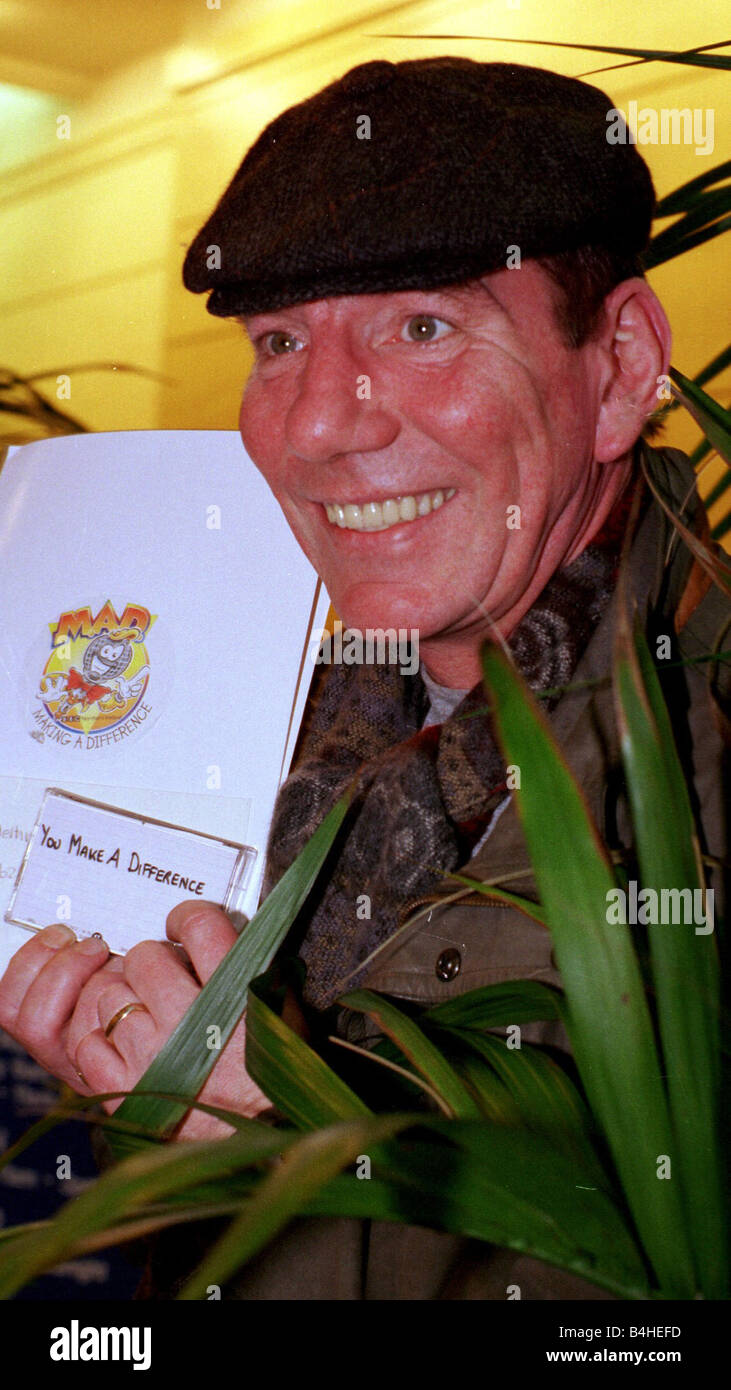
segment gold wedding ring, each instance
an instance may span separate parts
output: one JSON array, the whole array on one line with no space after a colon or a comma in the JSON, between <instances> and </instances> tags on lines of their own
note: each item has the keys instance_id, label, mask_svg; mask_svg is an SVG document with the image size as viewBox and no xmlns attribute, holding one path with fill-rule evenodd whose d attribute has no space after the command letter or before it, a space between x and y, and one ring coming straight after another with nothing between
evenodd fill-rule
<instances>
[{"instance_id":1,"label":"gold wedding ring","mask_svg":"<svg viewBox=\"0 0 731 1390\"><path fill-rule=\"evenodd\" d=\"M141 1010L149 1012L144 1004L133 1001L126 1004L115 1013L106 1026L104 1030L105 1036L108 1039L116 1026L126 1017L135 1010Z\"/></svg>"}]
</instances>

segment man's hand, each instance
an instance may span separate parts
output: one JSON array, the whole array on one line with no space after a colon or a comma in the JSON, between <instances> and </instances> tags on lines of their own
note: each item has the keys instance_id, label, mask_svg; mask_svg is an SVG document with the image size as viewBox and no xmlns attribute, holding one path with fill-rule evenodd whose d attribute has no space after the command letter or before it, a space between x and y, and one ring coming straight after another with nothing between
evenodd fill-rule
<instances>
[{"instance_id":1,"label":"man's hand","mask_svg":"<svg viewBox=\"0 0 731 1390\"><path fill-rule=\"evenodd\" d=\"M105 943L92 939L76 942L69 928L57 924L36 935L16 953L0 983L0 1025L13 1035L43 1067L85 1095L133 1088L236 939L236 934L226 915L216 906L195 900L176 906L167 918L167 936L184 947L196 975L186 967L171 944L149 941L137 944L123 957L110 957ZM220 1055L198 1099L252 1117L269 1106L268 1100L248 1076L244 1064L245 1026L243 1018ZM229 1125L193 1110L176 1132L176 1139L223 1138L234 1132ZM104 1031L121 1009L131 1003L142 1005L121 1018L106 1037ZM122 1100L103 1102L108 1113L113 1113Z\"/></svg>"}]
</instances>

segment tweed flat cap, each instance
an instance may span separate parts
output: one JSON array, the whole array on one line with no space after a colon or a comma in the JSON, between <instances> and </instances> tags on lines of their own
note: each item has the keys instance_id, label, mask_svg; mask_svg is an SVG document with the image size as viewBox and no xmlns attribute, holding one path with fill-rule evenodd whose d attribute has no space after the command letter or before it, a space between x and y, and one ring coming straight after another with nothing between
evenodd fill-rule
<instances>
[{"instance_id":1,"label":"tweed flat cap","mask_svg":"<svg viewBox=\"0 0 731 1390\"><path fill-rule=\"evenodd\" d=\"M182 271L185 285L194 292L211 291L207 310L217 316L253 314L330 296L451 285L506 266L509 247L519 246L522 258L548 255L592 242L632 257L647 244L654 203L652 176L633 143L607 143L609 97L591 85L538 68L443 57L397 63L375 61L360 65L307 100L286 110L265 129L244 159L218 205L189 248Z\"/></svg>"}]
</instances>

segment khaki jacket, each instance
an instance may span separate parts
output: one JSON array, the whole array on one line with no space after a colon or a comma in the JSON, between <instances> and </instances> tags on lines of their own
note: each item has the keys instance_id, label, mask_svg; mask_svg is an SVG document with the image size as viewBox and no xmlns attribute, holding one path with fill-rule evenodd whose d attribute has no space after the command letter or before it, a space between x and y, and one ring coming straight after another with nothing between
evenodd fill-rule
<instances>
[{"instance_id":1,"label":"khaki jacket","mask_svg":"<svg viewBox=\"0 0 731 1390\"><path fill-rule=\"evenodd\" d=\"M709 677L716 671L717 697L727 706L731 685L728 668L707 663L677 667L675 661L699 657L713 649L731 623L731 607L715 584L704 582L684 543L673 543L674 528L654 500L635 534L629 558L629 589L642 618L653 656L660 636L672 638L666 679L661 662L657 663L679 750L691 787L705 853L724 859L727 848L722 776L724 756L723 717L712 697ZM375 960L366 980L368 987L427 1006L478 987L521 977L560 986L548 931L522 913L475 892L451 902L460 885L446 878L429 897L404 904L401 931ZM619 596L616 590L570 682L578 688L563 695L549 716L550 726L581 789L603 841L621 852L632 848L631 827L623 789L622 765L610 677ZM513 796L481 849L463 870L464 874L537 900L530 859ZM655 451L644 446L651 469L679 509L694 482L686 456L674 450ZM563 1043L561 1025L541 1023L523 1031L529 1041ZM717 914L723 883L714 875ZM664 564L671 546L671 566Z\"/></svg>"},{"instance_id":2,"label":"khaki jacket","mask_svg":"<svg viewBox=\"0 0 731 1390\"><path fill-rule=\"evenodd\" d=\"M610 1296L582 1280L515 1253L420 1228L345 1220L298 1221L230 1285L223 1296L247 1299L506 1299L508 1285L519 1285L522 1298L599 1300ZM473 892L449 902L460 885L446 878L429 898L404 904L401 933L376 958L364 984L393 996L427 1006L479 986L525 977L560 987L548 931L518 911ZM610 847L630 847L631 829L622 790L621 762L610 677L618 597L615 593L575 672L571 690L562 696L549 716L551 727L583 792L597 827ZM634 535L629 558L629 581L654 654L658 636L671 637L672 661L702 656L714 647L731 615L728 603L715 585L700 582L701 573L656 501L651 502ZM721 859L726 854L721 774L725 746L709 680L712 665L669 665L663 686L703 836L703 850ZM537 897L528 853L513 798L464 872L530 897ZM642 446L653 474L678 511L692 489L693 475L684 454ZM523 1025L525 1040L567 1048L567 1039L558 1023ZM731 682L728 675L717 681L720 700L729 702ZM172 1292L183 1275L179 1265L170 1267ZM685 516L695 525L696 503Z\"/></svg>"}]
</instances>

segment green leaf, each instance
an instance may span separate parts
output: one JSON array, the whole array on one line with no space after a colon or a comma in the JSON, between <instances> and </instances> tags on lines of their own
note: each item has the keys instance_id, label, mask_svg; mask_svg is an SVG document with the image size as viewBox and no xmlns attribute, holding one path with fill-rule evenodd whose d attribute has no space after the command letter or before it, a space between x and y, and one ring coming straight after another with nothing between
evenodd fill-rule
<instances>
[{"instance_id":1,"label":"green leaf","mask_svg":"<svg viewBox=\"0 0 731 1390\"><path fill-rule=\"evenodd\" d=\"M459 1030L458 1036L473 1049L499 1078L512 1098L521 1122L529 1129L545 1135L585 1168L588 1181L600 1189L611 1190L611 1185L600 1163L590 1138L592 1127L591 1117L584 1102L568 1076L549 1056L529 1044L511 1050L503 1039L471 1030Z\"/></svg>"},{"instance_id":2,"label":"green leaf","mask_svg":"<svg viewBox=\"0 0 731 1390\"><path fill-rule=\"evenodd\" d=\"M621 1213L607 1192L592 1187L583 1167L571 1161L564 1149L538 1133L480 1121L428 1119L417 1128L384 1145L373 1163L371 1181L342 1177L334 1180L307 1205L309 1214L366 1217L432 1227L526 1253L587 1278L624 1298L647 1297L648 1285L642 1257Z\"/></svg>"},{"instance_id":3,"label":"green leaf","mask_svg":"<svg viewBox=\"0 0 731 1390\"><path fill-rule=\"evenodd\" d=\"M701 387L721 373L727 366L731 365L731 344L729 344L711 359L706 365L693 379L696 386Z\"/></svg>"},{"instance_id":4,"label":"green leaf","mask_svg":"<svg viewBox=\"0 0 731 1390\"><path fill-rule=\"evenodd\" d=\"M654 268L690 251L696 247L725 233L731 226L731 215L719 219L697 230L692 230L685 218L652 240L642 257L642 261L645 271Z\"/></svg>"},{"instance_id":5,"label":"green leaf","mask_svg":"<svg viewBox=\"0 0 731 1390\"><path fill-rule=\"evenodd\" d=\"M520 895L512 893L493 884L488 884L457 872L453 872L447 875L486 897L510 906L536 921L541 925L545 926L545 916L539 904Z\"/></svg>"},{"instance_id":6,"label":"green leaf","mask_svg":"<svg viewBox=\"0 0 731 1390\"><path fill-rule=\"evenodd\" d=\"M703 439L692 453L688 457L688 462L694 472L697 472L700 464L712 451L712 447L707 439Z\"/></svg>"},{"instance_id":7,"label":"green leaf","mask_svg":"<svg viewBox=\"0 0 731 1390\"><path fill-rule=\"evenodd\" d=\"M519 765L523 773L518 805L564 986L567 1009L565 1023L585 1091L611 1150L635 1222L666 1296L689 1297L694 1291L693 1271L677 1185L657 1178L657 1156L668 1153L673 1138L641 975L627 926L608 925L607 909L615 883L581 795L534 700L504 655L496 647L485 647L483 656L486 684L495 701L497 729L506 761Z\"/></svg>"},{"instance_id":8,"label":"green leaf","mask_svg":"<svg viewBox=\"0 0 731 1390\"><path fill-rule=\"evenodd\" d=\"M644 478L658 503L699 564L723 593L727 595L731 594L731 567L721 555L710 550L679 517L663 492L659 484L659 480L653 477L647 466L645 456L641 455L641 465Z\"/></svg>"},{"instance_id":9,"label":"green leaf","mask_svg":"<svg viewBox=\"0 0 731 1390\"><path fill-rule=\"evenodd\" d=\"M637 58L644 62L660 61L700 67L716 68L725 70L731 68L731 59L722 55L710 54L703 50L727 46L723 41L687 50L648 49L543 40L521 39L510 36L510 45L519 44L614 54ZM437 39L441 41L453 39L488 42L505 43L505 36L493 36L469 34L412 34L407 35L401 34L379 34L380 38L409 38L413 40Z\"/></svg>"},{"instance_id":10,"label":"green leaf","mask_svg":"<svg viewBox=\"0 0 731 1390\"><path fill-rule=\"evenodd\" d=\"M693 378L693 382L700 387L719 376L731 363L731 343L712 358ZM674 397L652 415L653 420L660 422L669 414L679 409L685 404L678 393ZM689 458L692 467L696 470L698 465L711 449L710 442L705 438Z\"/></svg>"},{"instance_id":11,"label":"green leaf","mask_svg":"<svg viewBox=\"0 0 731 1390\"><path fill-rule=\"evenodd\" d=\"M717 451L727 462L731 464L731 413L698 386L672 366L668 371L675 385L676 393L697 422Z\"/></svg>"},{"instance_id":12,"label":"green leaf","mask_svg":"<svg viewBox=\"0 0 731 1390\"><path fill-rule=\"evenodd\" d=\"M348 796L338 801L231 948L117 1114L123 1118L146 1126L162 1137L169 1135L190 1106L220 1054L206 1045L208 1025L215 1025L220 1029L221 1047L225 1046L246 1007L248 987L252 979L267 967L304 903L331 848L347 810ZM154 1100L141 1094L144 1090L170 1092L184 1100Z\"/></svg>"},{"instance_id":13,"label":"green leaf","mask_svg":"<svg viewBox=\"0 0 731 1390\"><path fill-rule=\"evenodd\" d=\"M262 1183L224 1235L206 1256L202 1264L178 1296L185 1301L203 1298L210 1283L222 1284L277 1234L301 1209L305 1202L346 1165L408 1123L408 1117L381 1117L347 1121L298 1138L289 1148L276 1168Z\"/></svg>"},{"instance_id":14,"label":"green leaf","mask_svg":"<svg viewBox=\"0 0 731 1390\"><path fill-rule=\"evenodd\" d=\"M453 1068L435 1045L431 1043L417 1023L410 1019L388 999L369 990L355 990L338 1000L345 1007L366 1013L398 1046L412 1064L439 1096L446 1113L463 1117L474 1117L480 1113L477 1105Z\"/></svg>"},{"instance_id":15,"label":"green leaf","mask_svg":"<svg viewBox=\"0 0 731 1390\"><path fill-rule=\"evenodd\" d=\"M516 1129L521 1127L523 1120L520 1109L511 1093L493 1069L486 1066L483 1060L466 1050L462 1056L451 1058L453 1066L474 1097L481 1114L492 1123Z\"/></svg>"},{"instance_id":16,"label":"green leaf","mask_svg":"<svg viewBox=\"0 0 731 1390\"><path fill-rule=\"evenodd\" d=\"M14 1160L34 1143L58 1125L67 1122L74 1112L89 1110L95 1110L100 1102L101 1096L83 1097L74 1095L62 1100L45 1115L35 1122L11 1145L0 1154L0 1171ZM104 1093L103 1099L110 1099L119 1097L119 1092Z\"/></svg>"},{"instance_id":17,"label":"green leaf","mask_svg":"<svg viewBox=\"0 0 731 1390\"><path fill-rule=\"evenodd\" d=\"M278 1109L300 1129L311 1129L369 1115L369 1109L323 1060L265 1003L263 982L257 980L250 989L246 1028L246 1053L247 1071Z\"/></svg>"},{"instance_id":18,"label":"green leaf","mask_svg":"<svg viewBox=\"0 0 731 1390\"><path fill-rule=\"evenodd\" d=\"M706 170L666 196L657 203L654 216L656 220L683 212L695 206L699 194L709 186L731 176L731 159Z\"/></svg>"},{"instance_id":19,"label":"green leaf","mask_svg":"<svg viewBox=\"0 0 731 1390\"><path fill-rule=\"evenodd\" d=\"M651 244L657 249L672 241L680 231L684 236L706 225L710 225L723 214L731 211L731 185L724 186L703 192L697 192L693 198L688 201L683 215L679 220L655 235Z\"/></svg>"},{"instance_id":20,"label":"green leaf","mask_svg":"<svg viewBox=\"0 0 731 1390\"><path fill-rule=\"evenodd\" d=\"M397 1086L403 1097L403 1102L399 1102L397 1108L402 1109L414 1103L418 1106L424 1096L428 1097L437 1109L443 1109L441 1097L424 1079L422 1075L405 1059L402 1052L388 1037L382 1036L376 1039L371 1046L359 1046L336 1035L330 1035L328 1041L333 1045L354 1054L373 1067L380 1068L390 1074L388 1080ZM389 1110L394 1107L389 1104L384 1107Z\"/></svg>"},{"instance_id":21,"label":"green leaf","mask_svg":"<svg viewBox=\"0 0 731 1390\"><path fill-rule=\"evenodd\" d=\"M694 1250L698 1286L708 1298L728 1296L724 1210L718 1128L719 1049L719 974L715 938L712 932L698 934L694 925L694 893L703 886L702 868L686 783L677 755L670 722L646 640L636 623L634 641L624 611L617 632L616 691L617 715L632 810L643 889L656 893L659 907L664 893L682 893L691 899L690 923L664 921L648 926L652 970L675 1140L672 1151L689 1216L688 1228ZM667 914L680 918L680 900L676 907L668 897Z\"/></svg>"},{"instance_id":22,"label":"green leaf","mask_svg":"<svg viewBox=\"0 0 731 1390\"><path fill-rule=\"evenodd\" d=\"M205 1143L185 1143L165 1145L135 1155L107 1170L81 1195L66 1203L56 1218L42 1232L36 1228L16 1238L3 1247L3 1258L0 1267L0 1298L9 1298L26 1282L68 1257L80 1241L109 1229L152 1201L176 1191L195 1192L197 1185L212 1177L217 1178L235 1173L243 1166L259 1163L279 1153L294 1138L255 1121L248 1121L246 1131L229 1139Z\"/></svg>"},{"instance_id":23,"label":"green leaf","mask_svg":"<svg viewBox=\"0 0 731 1390\"><path fill-rule=\"evenodd\" d=\"M421 1020L423 1025L437 1024L451 1028L485 1030L489 1028L535 1021L553 1020L561 1017L561 996L548 986L536 981L516 980L478 988L433 1006L424 1013Z\"/></svg>"},{"instance_id":24,"label":"green leaf","mask_svg":"<svg viewBox=\"0 0 731 1390\"><path fill-rule=\"evenodd\" d=\"M728 489L731 484L731 468L728 468L722 475L714 486L709 492L704 499L704 504L707 510L715 504Z\"/></svg>"}]
</instances>

